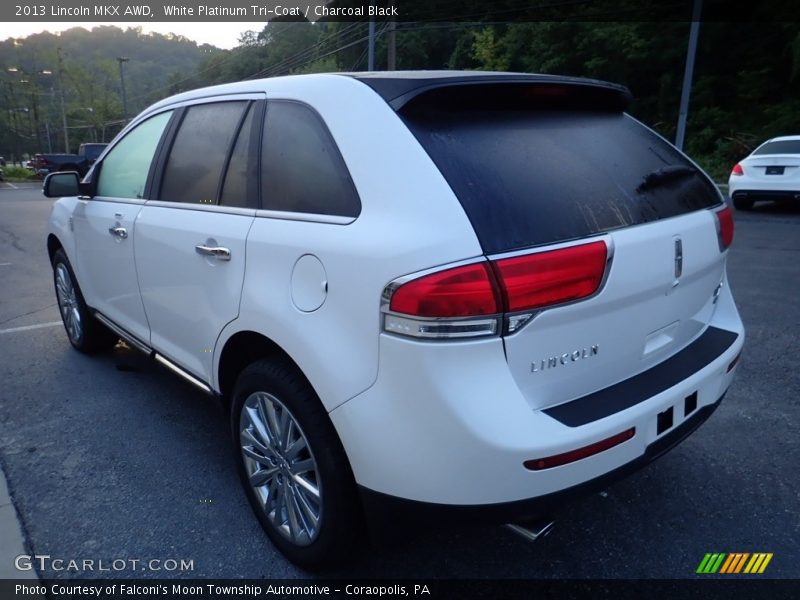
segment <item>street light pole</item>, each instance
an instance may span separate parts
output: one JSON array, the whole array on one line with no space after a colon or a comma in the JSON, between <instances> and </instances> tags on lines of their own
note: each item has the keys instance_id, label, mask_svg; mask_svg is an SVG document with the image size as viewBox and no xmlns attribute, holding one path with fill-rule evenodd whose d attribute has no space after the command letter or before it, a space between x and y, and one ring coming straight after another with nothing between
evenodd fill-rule
<instances>
[{"instance_id":1,"label":"street light pole","mask_svg":"<svg viewBox=\"0 0 800 600\"><path fill-rule=\"evenodd\" d=\"M57 48L58 72L60 95L60 102L64 139L65 153L70 154L66 112L65 109L63 75L63 63L61 51L61 47Z\"/></svg>"},{"instance_id":2,"label":"street light pole","mask_svg":"<svg viewBox=\"0 0 800 600\"><path fill-rule=\"evenodd\" d=\"M123 108L123 116L126 123L128 119L127 99L126 94L123 67L123 63L128 62L130 58L124 57L116 57L119 64L119 68L121 87L122 98Z\"/></svg>"},{"instance_id":3,"label":"street light pole","mask_svg":"<svg viewBox=\"0 0 800 600\"><path fill-rule=\"evenodd\" d=\"M702 9L702 0L694 0L692 17L683 84L680 102L679 116L675 144L678 149L683 150L688 113L688 110L693 74Z\"/></svg>"}]
</instances>

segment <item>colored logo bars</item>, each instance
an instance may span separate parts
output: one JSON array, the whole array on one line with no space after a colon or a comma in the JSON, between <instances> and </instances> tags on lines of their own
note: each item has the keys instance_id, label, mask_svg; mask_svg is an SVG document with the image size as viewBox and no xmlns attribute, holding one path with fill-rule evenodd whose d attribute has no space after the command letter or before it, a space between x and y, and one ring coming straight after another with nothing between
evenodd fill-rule
<instances>
[{"instance_id":1,"label":"colored logo bars","mask_svg":"<svg viewBox=\"0 0 800 600\"><path fill-rule=\"evenodd\" d=\"M762 574L773 557L773 553L706 553L696 571L699 574Z\"/></svg>"}]
</instances>

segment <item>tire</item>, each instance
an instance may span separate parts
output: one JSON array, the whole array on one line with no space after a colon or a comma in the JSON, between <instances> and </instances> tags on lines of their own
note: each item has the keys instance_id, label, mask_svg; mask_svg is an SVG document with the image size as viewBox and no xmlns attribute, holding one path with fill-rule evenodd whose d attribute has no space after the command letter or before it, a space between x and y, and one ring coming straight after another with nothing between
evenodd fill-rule
<instances>
[{"instance_id":1,"label":"tire","mask_svg":"<svg viewBox=\"0 0 800 600\"><path fill-rule=\"evenodd\" d=\"M56 296L63 323L69 340L73 347L84 353L89 354L109 349L117 343L118 337L95 318L87 307L71 266L63 250L59 249L55 254L53 260L53 271Z\"/></svg>"},{"instance_id":2,"label":"tire","mask_svg":"<svg viewBox=\"0 0 800 600\"><path fill-rule=\"evenodd\" d=\"M753 199L743 198L737 198L733 197L733 204L736 209L745 211L752 210L754 203Z\"/></svg>"},{"instance_id":3,"label":"tire","mask_svg":"<svg viewBox=\"0 0 800 600\"><path fill-rule=\"evenodd\" d=\"M238 376L232 399L231 426L238 471L251 506L270 540L290 561L305 568L316 569L340 563L351 554L363 530L362 512L352 472L340 441L319 399L305 378L294 365L282 360L261 360L250 365ZM292 440L287 444L279 440L276 431Z\"/></svg>"}]
</instances>

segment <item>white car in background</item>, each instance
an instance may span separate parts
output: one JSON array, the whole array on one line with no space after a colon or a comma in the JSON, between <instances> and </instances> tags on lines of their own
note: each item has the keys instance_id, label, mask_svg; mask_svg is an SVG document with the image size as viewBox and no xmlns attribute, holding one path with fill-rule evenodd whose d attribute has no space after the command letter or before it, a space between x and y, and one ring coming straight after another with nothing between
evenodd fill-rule
<instances>
[{"instance_id":1,"label":"white car in background","mask_svg":"<svg viewBox=\"0 0 800 600\"><path fill-rule=\"evenodd\" d=\"M60 309L71 345L86 353L112 347L120 337L206 392L225 399L240 477L256 515L274 544L291 560L310 567L342 559L357 541L363 520L397 523L405 513L441 520L517 522L557 510L568 496L585 494L651 461L685 438L716 409L732 381L745 335L726 277L726 261L733 234L732 212L710 178L679 150L624 112L630 97L626 88L596 81L542 75L457 72L394 72L310 75L241 82L174 95L145 110L112 142L80 185L76 173L52 173L45 181L44 194L55 198L47 241Z\"/></svg>"},{"instance_id":2,"label":"white car in background","mask_svg":"<svg viewBox=\"0 0 800 600\"><path fill-rule=\"evenodd\" d=\"M740 210L750 210L756 201L789 200L800 201L800 136L784 136L770 139L759 146L746 158L734 166L729 178L729 193L736 208Z\"/></svg>"}]
</instances>

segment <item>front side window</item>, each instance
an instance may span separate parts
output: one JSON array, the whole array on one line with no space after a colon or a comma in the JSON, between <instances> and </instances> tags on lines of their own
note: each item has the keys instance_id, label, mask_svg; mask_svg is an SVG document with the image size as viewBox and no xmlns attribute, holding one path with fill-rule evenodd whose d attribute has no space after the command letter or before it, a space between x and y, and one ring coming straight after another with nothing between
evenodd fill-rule
<instances>
[{"instance_id":1,"label":"front side window","mask_svg":"<svg viewBox=\"0 0 800 600\"><path fill-rule=\"evenodd\" d=\"M181 124L172 146L166 165L160 192L159 199L167 201L206 204L215 204L219 185L231 144L236 133L247 104L243 101L195 105L189 108Z\"/></svg>"},{"instance_id":2,"label":"front side window","mask_svg":"<svg viewBox=\"0 0 800 600\"><path fill-rule=\"evenodd\" d=\"M103 161L97 185L96 196L138 199L143 198L146 182L155 151L173 111L168 111L159 114L145 121L132 130L112 148Z\"/></svg>"},{"instance_id":3,"label":"front side window","mask_svg":"<svg viewBox=\"0 0 800 600\"><path fill-rule=\"evenodd\" d=\"M262 207L270 210L354 217L360 213L360 201L343 160L330 134L319 116L311 109L303 104L287 101L268 102L264 132L262 162Z\"/></svg>"}]
</instances>

